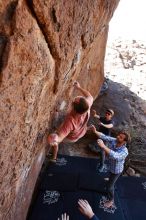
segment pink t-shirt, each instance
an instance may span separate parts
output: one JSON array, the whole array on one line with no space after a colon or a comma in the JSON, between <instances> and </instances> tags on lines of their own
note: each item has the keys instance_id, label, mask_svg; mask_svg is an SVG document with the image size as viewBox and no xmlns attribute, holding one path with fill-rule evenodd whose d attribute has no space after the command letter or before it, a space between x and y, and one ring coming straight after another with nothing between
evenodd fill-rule
<instances>
[{"instance_id":1,"label":"pink t-shirt","mask_svg":"<svg viewBox=\"0 0 146 220\"><path fill-rule=\"evenodd\" d=\"M58 130L57 132L59 136L61 136L72 142L76 142L79 139L84 136L87 130L87 125L90 115L90 109L93 103L93 98L92 96L88 96L86 99L89 105L89 107L88 111L83 114L79 114L72 111L66 116L65 120Z\"/></svg>"}]
</instances>

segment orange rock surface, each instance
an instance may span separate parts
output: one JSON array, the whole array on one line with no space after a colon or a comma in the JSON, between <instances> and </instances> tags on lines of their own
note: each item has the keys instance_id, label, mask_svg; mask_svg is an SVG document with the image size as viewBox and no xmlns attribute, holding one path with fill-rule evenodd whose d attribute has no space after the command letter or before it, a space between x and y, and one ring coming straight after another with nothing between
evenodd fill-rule
<instances>
[{"instance_id":1,"label":"orange rock surface","mask_svg":"<svg viewBox=\"0 0 146 220\"><path fill-rule=\"evenodd\" d=\"M64 107L64 103L68 104L72 96L72 80L79 80L82 86L90 91L95 98L98 94L104 77L104 66L103 68L109 22L118 4L119 0L83 0L59 0L6 0L0 2L0 123L0 166L1 170L0 181L1 186L0 191L0 219L11 220L25 220L30 203L36 180L40 171L45 156L45 152L47 144L46 139L48 132L51 126L54 109Z\"/></svg>"}]
</instances>

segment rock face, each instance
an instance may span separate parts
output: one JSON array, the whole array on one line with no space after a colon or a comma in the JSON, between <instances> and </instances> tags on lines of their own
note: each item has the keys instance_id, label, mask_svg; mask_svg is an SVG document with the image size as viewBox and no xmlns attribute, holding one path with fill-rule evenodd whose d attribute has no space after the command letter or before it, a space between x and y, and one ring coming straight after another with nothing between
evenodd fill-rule
<instances>
[{"instance_id":1,"label":"rock face","mask_svg":"<svg viewBox=\"0 0 146 220\"><path fill-rule=\"evenodd\" d=\"M72 81L78 79L83 87L89 89L94 97L97 96L104 77L103 70L103 66L108 29L108 24L118 4L119 0L98 0L92 1L72 0L63 0L59 1L51 0L6 0L0 3L0 119L1 123L0 127L1 159L0 164L1 170L0 181L1 185L0 194L0 219L11 220L25 219L30 202L35 183L45 156L46 141L46 137L51 126L54 108L63 108L71 96L72 92Z\"/></svg>"}]
</instances>

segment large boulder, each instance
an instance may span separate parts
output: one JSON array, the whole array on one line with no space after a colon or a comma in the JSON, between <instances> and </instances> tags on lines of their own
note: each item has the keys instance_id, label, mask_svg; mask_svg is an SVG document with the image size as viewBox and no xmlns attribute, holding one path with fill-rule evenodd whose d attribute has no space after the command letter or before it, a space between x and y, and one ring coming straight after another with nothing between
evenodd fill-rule
<instances>
[{"instance_id":1,"label":"large boulder","mask_svg":"<svg viewBox=\"0 0 146 220\"><path fill-rule=\"evenodd\" d=\"M76 79L96 97L97 96L104 78L104 72L103 67L109 22L118 4L119 0L96 0L92 1L88 0L81 1L73 0L50 0L46 1L38 0L6 0L0 2L0 120L1 162L0 160L1 172L0 178L1 186L0 192L1 212L0 219L12 220L25 219L30 202L33 190L45 156L46 141L46 137L51 126L54 108L63 108L68 105L68 101L72 94L72 81Z\"/></svg>"}]
</instances>

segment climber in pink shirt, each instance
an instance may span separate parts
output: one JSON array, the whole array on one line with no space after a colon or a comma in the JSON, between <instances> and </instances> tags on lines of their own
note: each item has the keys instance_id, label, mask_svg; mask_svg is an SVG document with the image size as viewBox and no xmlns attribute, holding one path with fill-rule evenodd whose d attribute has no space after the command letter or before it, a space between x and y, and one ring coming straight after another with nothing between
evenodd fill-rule
<instances>
[{"instance_id":1,"label":"climber in pink shirt","mask_svg":"<svg viewBox=\"0 0 146 220\"><path fill-rule=\"evenodd\" d=\"M75 97L72 103L72 108L70 112L66 115L65 120L62 124L58 129L56 133L50 134L48 138L49 145L53 148L53 157L51 161L54 162L56 161L58 150L58 144L62 142L62 141L69 142L75 142L79 140L80 138L84 136L87 130L87 125L90 115L90 109L93 103L93 98L90 93L86 90L82 88L78 82L74 82L73 86L81 92L83 96L79 96Z\"/></svg>"}]
</instances>

